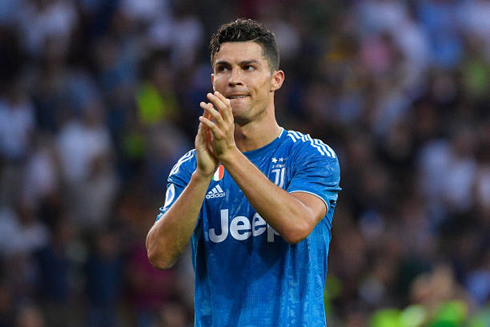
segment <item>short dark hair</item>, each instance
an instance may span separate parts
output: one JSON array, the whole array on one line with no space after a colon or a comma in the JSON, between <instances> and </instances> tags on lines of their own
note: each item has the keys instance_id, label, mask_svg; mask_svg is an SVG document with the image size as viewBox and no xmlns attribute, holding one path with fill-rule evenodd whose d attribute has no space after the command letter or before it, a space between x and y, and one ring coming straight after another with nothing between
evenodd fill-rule
<instances>
[{"instance_id":1,"label":"short dark hair","mask_svg":"<svg viewBox=\"0 0 490 327\"><path fill-rule=\"evenodd\" d=\"M279 70L280 58L279 52L274 33L268 29L262 24L251 19L246 19L240 18L232 22L222 25L212 37L209 46L211 54L211 64L213 67L215 56L219 51L222 44L226 42L241 42L252 41L261 44L263 57L267 60L271 71Z\"/></svg>"}]
</instances>

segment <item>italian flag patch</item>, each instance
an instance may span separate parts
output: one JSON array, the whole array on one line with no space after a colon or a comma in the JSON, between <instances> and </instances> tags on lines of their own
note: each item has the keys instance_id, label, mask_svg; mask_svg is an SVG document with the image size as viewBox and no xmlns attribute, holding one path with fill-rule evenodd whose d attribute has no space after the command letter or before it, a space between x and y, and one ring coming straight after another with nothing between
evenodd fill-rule
<instances>
[{"instance_id":1,"label":"italian flag patch","mask_svg":"<svg viewBox=\"0 0 490 327\"><path fill-rule=\"evenodd\" d=\"M222 179L224 175L224 167L223 165L219 165L218 169L216 171L213 176L212 180L214 181L218 181Z\"/></svg>"}]
</instances>

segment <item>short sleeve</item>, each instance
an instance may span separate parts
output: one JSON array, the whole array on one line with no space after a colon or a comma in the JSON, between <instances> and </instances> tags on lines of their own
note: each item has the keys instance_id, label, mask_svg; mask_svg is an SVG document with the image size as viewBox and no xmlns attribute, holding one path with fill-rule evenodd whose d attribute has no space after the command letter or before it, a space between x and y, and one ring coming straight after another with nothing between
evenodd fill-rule
<instances>
[{"instance_id":1,"label":"short sleeve","mask_svg":"<svg viewBox=\"0 0 490 327\"><path fill-rule=\"evenodd\" d=\"M187 153L182 157L179 160L174 166L171 171L167 180L167 188L165 196L165 201L163 206L159 208L160 212L155 220L158 221L169 208L173 205L185 188L189 182L193 171L195 170L195 160L193 160L195 156L195 149Z\"/></svg>"},{"instance_id":2,"label":"short sleeve","mask_svg":"<svg viewBox=\"0 0 490 327\"><path fill-rule=\"evenodd\" d=\"M303 192L312 194L317 196L323 200L330 210L331 204L336 202L338 197L338 193L341 189L339 185L340 183L340 169L338 159L336 155L330 147L330 152L324 151L318 151L316 147L303 146L301 150L294 160L294 166L292 179L287 188L288 193L299 192Z\"/></svg>"}]
</instances>

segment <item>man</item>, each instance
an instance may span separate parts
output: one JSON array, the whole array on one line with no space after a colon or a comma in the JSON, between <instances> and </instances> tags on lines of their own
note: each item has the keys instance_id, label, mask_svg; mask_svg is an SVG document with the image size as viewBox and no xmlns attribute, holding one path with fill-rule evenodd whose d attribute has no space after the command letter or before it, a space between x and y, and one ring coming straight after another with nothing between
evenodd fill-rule
<instances>
[{"instance_id":1,"label":"man","mask_svg":"<svg viewBox=\"0 0 490 327\"><path fill-rule=\"evenodd\" d=\"M209 102L199 104L204 111L195 140L195 148L180 159L171 171L164 207L147 236L147 247L149 259L156 268L171 268L190 240L195 274L195 326L326 326L323 295L327 269L327 258L331 232L332 217L339 190L340 173L337 157L332 149L320 141L298 132L284 130L275 121L274 92L280 88L284 80L284 72L279 69L279 54L273 34L260 24L251 20L240 19L221 27L211 40L212 85L215 92L207 95Z\"/></svg>"}]
</instances>

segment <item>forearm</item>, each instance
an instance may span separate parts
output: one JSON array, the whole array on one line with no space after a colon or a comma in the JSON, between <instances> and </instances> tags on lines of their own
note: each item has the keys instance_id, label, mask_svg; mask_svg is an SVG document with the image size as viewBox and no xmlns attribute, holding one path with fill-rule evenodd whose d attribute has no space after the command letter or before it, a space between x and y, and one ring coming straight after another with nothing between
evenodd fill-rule
<instances>
[{"instance_id":1,"label":"forearm","mask_svg":"<svg viewBox=\"0 0 490 327\"><path fill-rule=\"evenodd\" d=\"M302 202L292 195L272 182L251 162L238 150L222 161L227 171L233 178L254 208L267 223L273 228L287 241L291 243L297 243L309 234L316 224L316 217L313 211Z\"/></svg>"},{"instance_id":2,"label":"forearm","mask_svg":"<svg viewBox=\"0 0 490 327\"><path fill-rule=\"evenodd\" d=\"M146 243L147 251L149 259L153 266L160 269L164 269L172 267L181 253L185 248L192 236L205 195L212 176L203 176L196 171L193 174L189 183L177 200L171 207L153 226L150 230L147 236Z\"/></svg>"}]
</instances>

